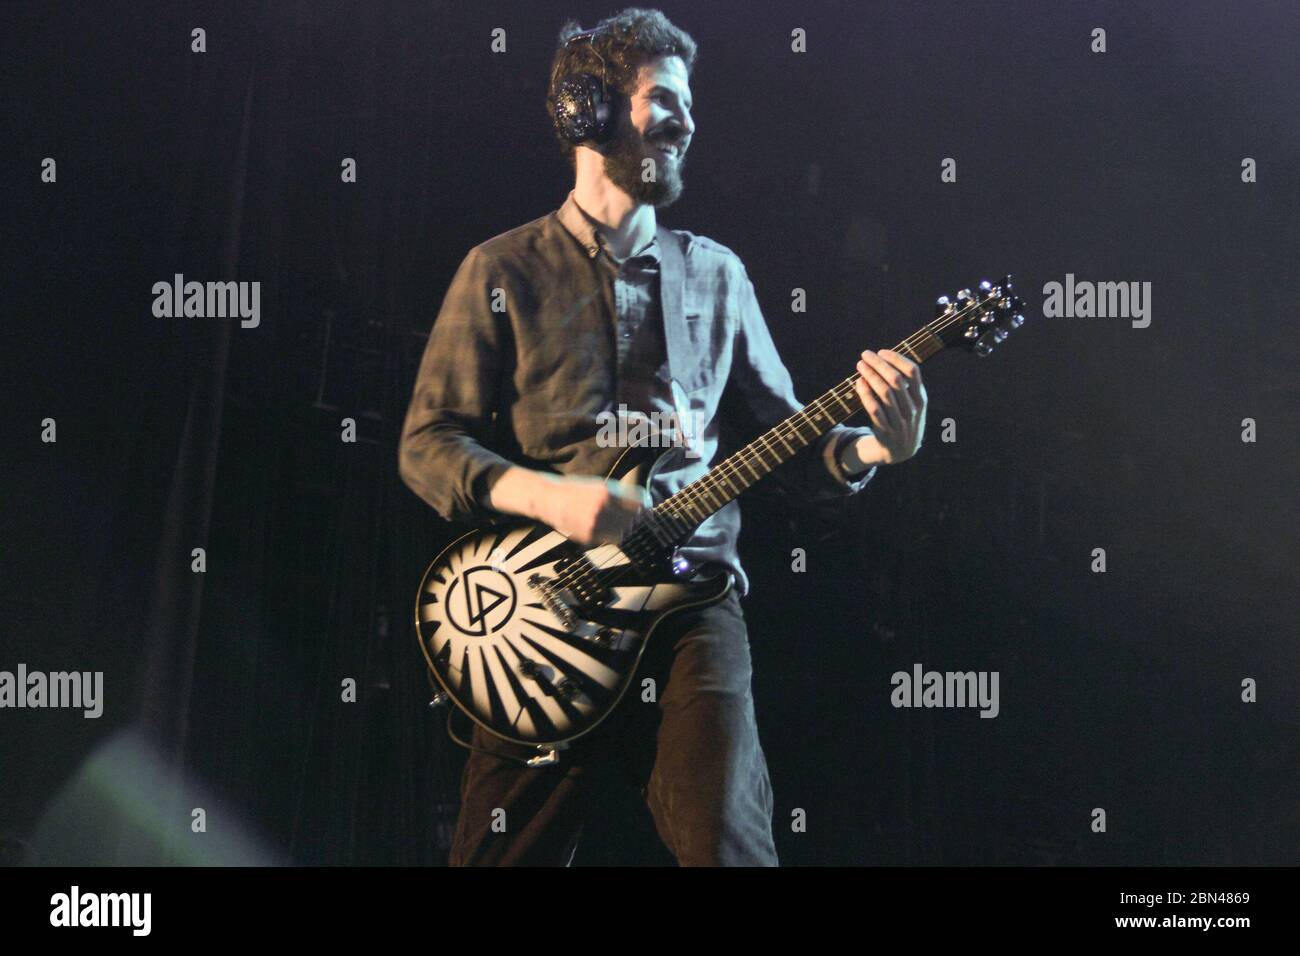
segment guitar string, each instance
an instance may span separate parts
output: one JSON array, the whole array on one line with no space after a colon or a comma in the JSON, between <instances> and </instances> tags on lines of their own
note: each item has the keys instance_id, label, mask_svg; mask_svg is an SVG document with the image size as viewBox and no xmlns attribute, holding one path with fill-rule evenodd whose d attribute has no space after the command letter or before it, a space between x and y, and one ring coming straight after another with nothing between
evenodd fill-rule
<instances>
[{"instance_id":1,"label":"guitar string","mask_svg":"<svg viewBox=\"0 0 1300 956\"><path fill-rule=\"evenodd\" d=\"M694 521L696 527L726 504L713 506L704 487L692 493L689 487L710 481L714 483L738 476L742 482L746 480L739 467L755 460L765 465L762 447L755 448L752 453L746 453L747 446L730 456L711 471L661 503L668 504L686 493L678 504L669 508L665 515L674 523ZM909 350L918 355L917 348L928 336L937 338L936 332L946 331L998 298L1007 296L991 292L982 300L975 298L965 307L940 317L905 338L893 351ZM814 405L829 418L828 408L819 404L826 398L843 389L853 386L859 376L853 375L842 381L795 414L779 423L749 444L764 446L779 458L780 452L774 445L768 444L768 434L780 439L791 449L788 439L792 434L802 440L803 436L792 420L806 414L806 410ZM625 567L610 569L609 565L621 554L636 559L621 543L615 547L616 553L601 565L592 565L588 559L589 568L566 569L549 582L549 586L564 589L575 585L579 577L594 577L597 584L610 584L625 573ZM629 539L649 528L655 538L653 526L660 518L654 509L649 509L649 518L627 535ZM686 510L699 501L713 510L698 520ZM785 461L779 461L776 465L754 478L750 484L756 483ZM667 529L670 537L692 527L688 522L685 528ZM644 543L649 546L643 557L653 554L654 546L649 542ZM807 442L798 449L791 452L792 457L812 442ZM844 420L857 413L858 409L852 409ZM731 500L747 489L732 493ZM602 573L613 570L613 574L604 574L605 580L601 581ZM631 541L632 548L638 550L637 542ZM788 427L789 434L783 434L781 430Z\"/></svg>"}]
</instances>

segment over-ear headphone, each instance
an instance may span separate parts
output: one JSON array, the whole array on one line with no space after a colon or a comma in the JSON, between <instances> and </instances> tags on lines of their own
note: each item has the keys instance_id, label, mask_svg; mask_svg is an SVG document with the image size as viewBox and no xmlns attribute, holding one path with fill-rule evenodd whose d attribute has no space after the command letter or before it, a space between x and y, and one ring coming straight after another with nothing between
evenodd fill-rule
<instances>
[{"instance_id":1,"label":"over-ear headphone","mask_svg":"<svg viewBox=\"0 0 1300 956\"><path fill-rule=\"evenodd\" d=\"M598 77L586 72L566 76L557 83L552 101L552 119L556 130L561 137L575 146L587 142L603 145L613 139L616 127L615 98L607 83L604 58L600 57L602 64L602 75ZM583 40L592 41L596 31L589 31L571 36L564 45Z\"/></svg>"}]
</instances>

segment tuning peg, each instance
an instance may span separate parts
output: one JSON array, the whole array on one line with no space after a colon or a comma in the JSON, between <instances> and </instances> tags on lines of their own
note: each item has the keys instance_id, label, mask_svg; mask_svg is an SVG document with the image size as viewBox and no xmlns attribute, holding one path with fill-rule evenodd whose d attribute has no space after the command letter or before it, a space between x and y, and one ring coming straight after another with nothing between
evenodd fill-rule
<instances>
[{"instance_id":1,"label":"tuning peg","mask_svg":"<svg viewBox=\"0 0 1300 956\"><path fill-rule=\"evenodd\" d=\"M992 346L988 343L981 340L975 344L973 350L975 354L981 357L986 357L992 352Z\"/></svg>"},{"instance_id":2,"label":"tuning peg","mask_svg":"<svg viewBox=\"0 0 1300 956\"><path fill-rule=\"evenodd\" d=\"M1009 331L1004 328L998 328L994 330L993 335L997 342L1001 343L1008 337Z\"/></svg>"},{"instance_id":3,"label":"tuning peg","mask_svg":"<svg viewBox=\"0 0 1300 956\"><path fill-rule=\"evenodd\" d=\"M967 300L971 298L971 290L968 288L957 291L956 296L958 300Z\"/></svg>"},{"instance_id":4,"label":"tuning peg","mask_svg":"<svg viewBox=\"0 0 1300 956\"><path fill-rule=\"evenodd\" d=\"M984 325L991 325L995 321L995 317L992 311L986 311L980 314L979 322Z\"/></svg>"},{"instance_id":5,"label":"tuning peg","mask_svg":"<svg viewBox=\"0 0 1300 956\"><path fill-rule=\"evenodd\" d=\"M1018 328L1022 326L1026 318L1021 314L1018 313L1011 316L1009 320L1010 325L1014 328Z\"/></svg>"},{"instance_id":6,"label":"tuning peg","mask_svg":"<svg viewBox=\"0 0 1300 956\"><path fill-rule=\"evenodd\" d=\"M1001 282L1001 287L1004 292L1009 292L1013 289L1012 276L1008 274L1004 276Z\"/></svg>"},{"instance_id":7,"label":"tuning peg","mask_svg":"<svg viewBox=\"0 0 1300 956\"><path fill-rule=\"evenodd\" d=\"M947 296L940 296L936 303L936 317L946 314L952 311L952 304Z\"/></svg>"},{"instance_id":8,"label":"tuning peg","mask_svg":"<svg viewBox=\"0 0 1300 956\"><path fill-rule=\"evenodd\" d=\"M967 328L963 334L965 339L972 340L977 339L980 333L978 328L976 325L972 325Z\"/></svg>"},{"instance_id":9,"label":"tuning peg","mask_svg":"<svg viewBox=\"0 0 1300 956\"><path fill-rule=\"evenodd\" d=\"M982 280L979 284L979 288L981 292L988 293L992 288L992 284L987 280Z\"/></svg>"}]
</instances>

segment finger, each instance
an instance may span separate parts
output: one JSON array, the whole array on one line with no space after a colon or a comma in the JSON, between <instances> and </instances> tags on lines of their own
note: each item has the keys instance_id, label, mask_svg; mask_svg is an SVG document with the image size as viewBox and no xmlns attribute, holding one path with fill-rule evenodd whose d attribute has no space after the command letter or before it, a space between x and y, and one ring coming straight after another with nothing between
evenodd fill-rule
<instances>
[{"instance_id":1,"label":"finger","mask_svg":"<svg viewBox=\"0 0 1300 956\"><path fill-rule=\"evenodd\" d=\"M917 404L923 403L927 398L923 382L920 365L906 356L892 350L881 350L876 354L890 363L903 377L908 386L908 392Z\"/></svg>"},{"instance_id":2,"label":"finger","mask_svg":"<svg viewBox=\"0 0 1300 956\"><path fill-rule=\"evenodd\" d=\"M900 393L907 391L908 380L899 369L876 353L868 351L862 353L861 358L869 364L874 369L893 391Z\"/></svg>"},{"instance_id":3,"label":"finger","mask_svg":"<svg viewBox=\"0 0 1300 956\"><path fill-rule=\"evenodd\" d=\"M863 379L859 377L854 384L855 390L861 400L870 420L878 433L890 434L893 430L884 416L884 409L869 386Z\"/></svg>"},{"instance_id":4,"label":"finger","mask_svg":"<svg viewBox=\"0 0 1300 956\"><path fill-rule=\"evenodd\" d=\"M896 407L888 404L880 396L880 392L890 394L886 385L878 380L874 384L869 377L875 374L869 367L859 367L859 377L854 386L861 386L859 394L870 399L869 403L864 399L864 408L874 407L878 409L876 419L872 421L878 428L896 432L901 425Z\"/></svg>"},{"instance_id":5,"label":"finger","mask_svg":"<svg viewBox=\"0 0 1300 956\"><path fill-rule=\"evenodd\" d=\"M905 379L897 389L892 389L894 401L894 407L899 414L900 422L906 422L916 415L916 399Z\"/></svg>"},{"instance_id":6,"label":"finger","mask_svg":"<svg viewBox=\"0 0 1300 956\"><path fill-rule=\"evenodd\" d=\"M882 416L892 430L898 429L901 424L897 407L897 401L898 395L881 376L875 368L863 360L858 363L858 371L861 378L870 388L882 408Z\"/></svg>"},{"instance_id":7,"label":"finger","mask_svg":"<svg viewBox=\"0 0 1300 956\"><path fill-rule=\"evenodd\" d=\"M920 366L915 362L901 353L887 349L878 350L876 355L892 366L907 378L909 382L919 378Z\"/></svg>"},{"instance_id":8,"label":"finger","mask_svg":"<svg viewBox=\"0 0 1300 956\"><path fill-rule=\"evenodd\" d=\"M869 361L893 392L892 402L886 399L885 405L892 405L899 410L901 421L906 421L914 415L919 396L913 396L907 368L900 368L883 356L887 353L894 356L899 363L905 363L915 369L916 365L904 357L889 350L883 350L879 353L864 353L864 360Z\"/></svg>"}]
</instances>

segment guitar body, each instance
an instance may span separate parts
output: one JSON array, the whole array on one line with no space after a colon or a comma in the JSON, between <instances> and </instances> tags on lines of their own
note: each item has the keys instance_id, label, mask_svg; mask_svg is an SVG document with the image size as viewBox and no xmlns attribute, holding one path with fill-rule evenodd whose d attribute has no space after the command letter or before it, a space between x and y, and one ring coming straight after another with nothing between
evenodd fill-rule
<instances>
[{"instance_id":1,"label":"guitar body","mask_svg":"<svg viewBox=\"0 0 1300 956\"><path fill-rule=\"evenodd\" d=\"M643 653L658 624L676 612L721 602L734 585L727 571L709 576L675 573L671 560L635 563L614 544L585 549L545 525L527 522L470 532L452 543L432 562L420 581L415 620L421 650L437 681L451 701L487 731L503 739L544 749L565 745L593 730L610 714L630 686ZM679 447L658 455L655 449L629 448L606 476L624 485L647 488L653 474L683 452ZM581 557L613 580L600 601L584 603L554 588L567 566Z\"/></svg>"}]
</instances>

